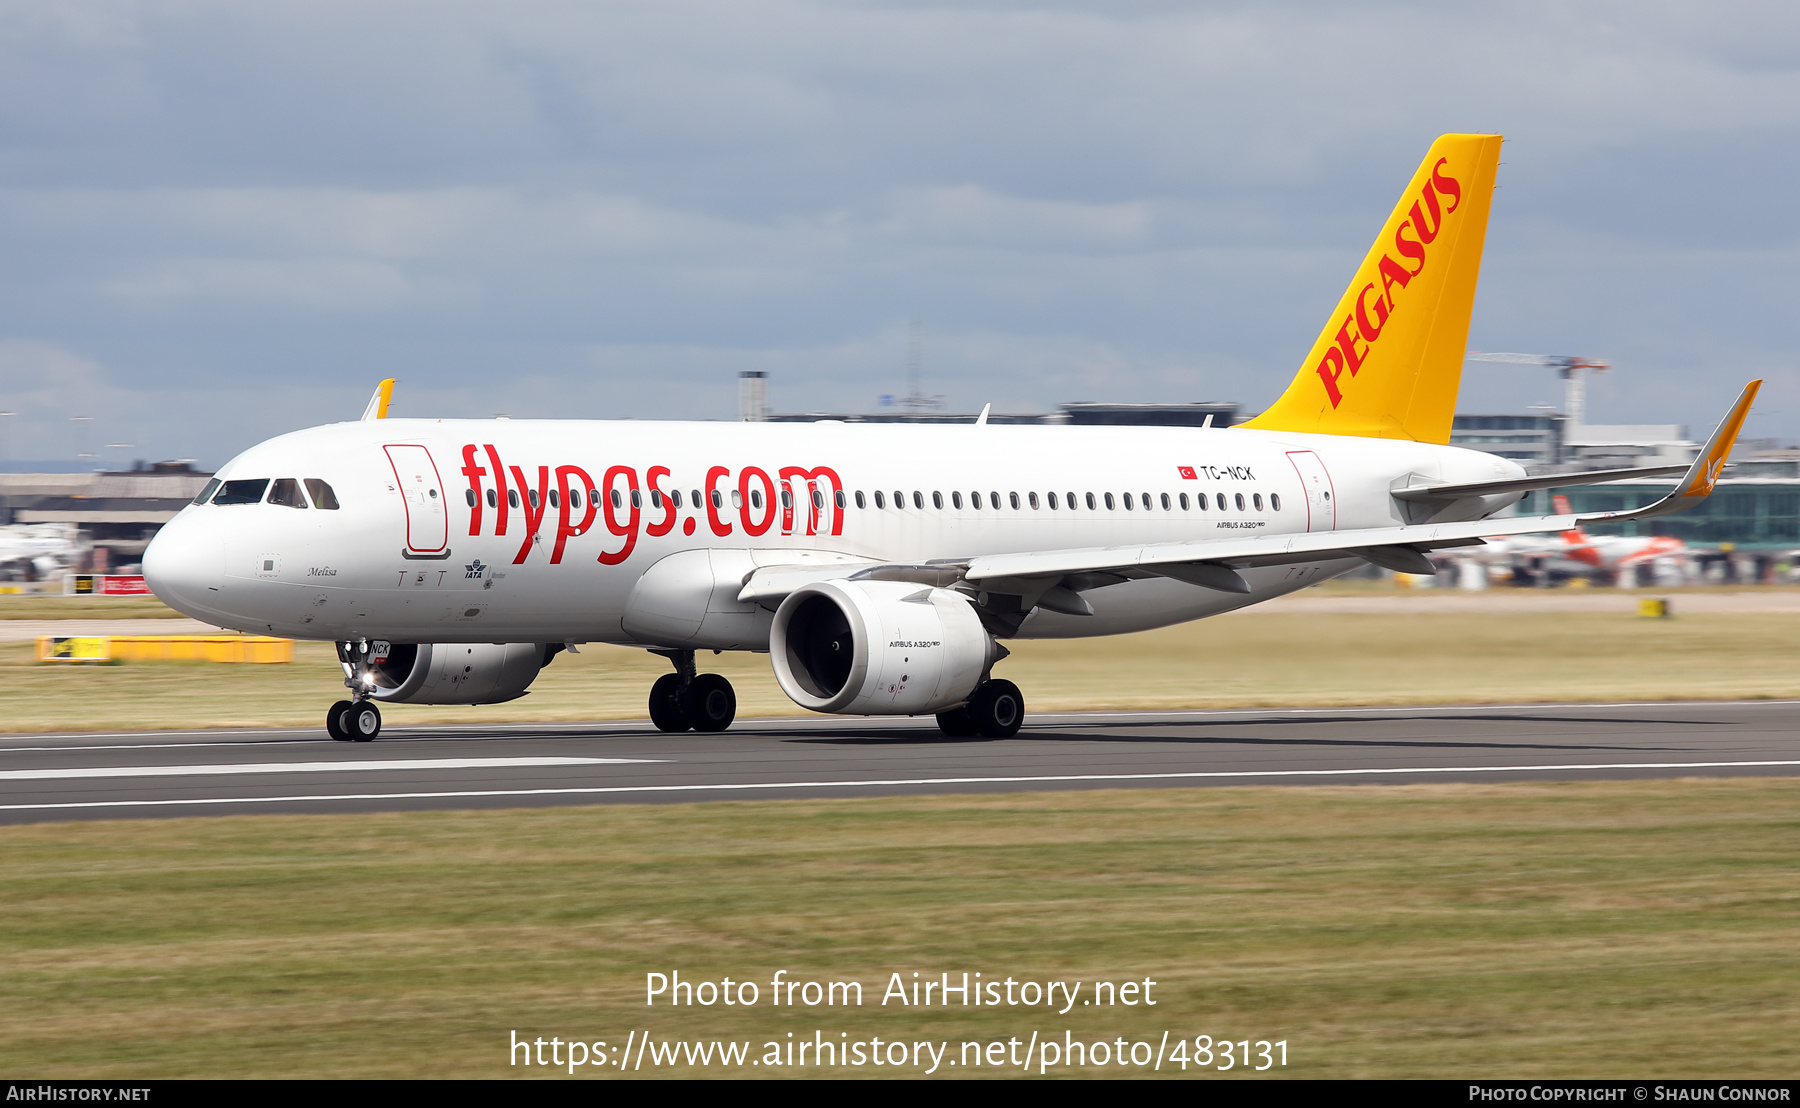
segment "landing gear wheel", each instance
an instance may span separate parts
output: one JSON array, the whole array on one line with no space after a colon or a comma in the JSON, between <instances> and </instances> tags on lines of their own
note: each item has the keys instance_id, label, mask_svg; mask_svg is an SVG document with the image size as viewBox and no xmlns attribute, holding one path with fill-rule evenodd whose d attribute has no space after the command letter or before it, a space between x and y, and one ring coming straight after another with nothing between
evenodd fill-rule
<instances>
[{"instance_id":1,"label":"landing gear wheel","mask_svg":"<svg viewBox=\"0 0 1800 1108\"><path fill-rule=\"evenodd\" d=\"M735 693L728 679L718 674L701 674L694 678L683 691L680 700L682 711L695 730L701 732L723 732L734 721L736 708Z\"/></svg>"},{"instance_id":2,"label":"landing gear wheel","mask_svg":"<svg viewBox=\"0 0 1800 1108\"><path fill-rule=\"evenodd\" d=\"M343 714L342 719L345 727L353 741L362 742L372 741L381 731L381 717L378 707L371 701L364 701L355 704Z\"/></svg>"},{"instance_id":3,"label":"landing gear wheel","mask_svg":"<svg viewBox=\"0 0 1800 1108\"><path fill-rule=\"evenodd\" d=\"M1020 728L1023 717L1023 699L1018 686L1007 680L991 680L978 688L965 708L982 735L995 739L1012 737Z\"/></svg>"},{"instance_id":4,"label":"landing gear wheel","mask_svg":"<svg viewBox=\"0 0 1800 1108\"><path fill-rule=\"evenodd\" d=\"M980 728L965 706L938 713L936 719L941 730L946 736L956 738L969 738L980 734Z\"/></svg>"},{"instance_id":5,"label":"landing gear wheel","mask_svg":"<svg viewBox=\"0 0 1800 1108\"><path fill-rule=\"evenodd\" d=\"M352 741L352 736L347 728L343 714L354 706L352 702L347 700L343 700L333 704L328 710L326 720L326 728L331 738L336 741Z\"/></svg>"},{"instance_id":6,"label":"landing gear wheel","mask_svg":"<svg viewBox=\"0 0 1800 1108\"><path fill-rule=\"evenodd\" d=\"M681 705L682 681L680 675L672 673L659 677L653 685L649 698L649 713L651 721L660 731L673 733L686 731L692 726Z\"/></svg>"}]
</instances>

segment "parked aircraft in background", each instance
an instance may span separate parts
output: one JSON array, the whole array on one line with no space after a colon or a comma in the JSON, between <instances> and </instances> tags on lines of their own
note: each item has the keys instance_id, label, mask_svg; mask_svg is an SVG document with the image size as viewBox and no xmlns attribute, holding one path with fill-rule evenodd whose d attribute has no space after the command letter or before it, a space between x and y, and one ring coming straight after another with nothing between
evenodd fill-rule
<instances>
[{"instance_id":1,"label":"parked aircraft in background","mask_svg":"<svg viewBox=\"0 0 1800 1108\"><path fill-rule=\"evenodd\" d=\"M1285 393L1255 420L1233 429L941 425L432 420L385 418L392 382L384 382L362 420L282 435L237 456L150 544L143 566L154 592L179 611L227 627L336 642L351 694L325 715L334 738L369 740L380 731L380 702L484 704L518 698L559 651L593 641L641 647L670 658L673 668L649 690L649 717L663 730L723 731L734 719L735 694L724 676L696 672L699 651L767 651L783 692L808 710L855 715L934 715L948 734L1005 737L1021 725L1023 694L993 671L1011 638L1105 636L1201 618L1277 597L1366 564L1429 573L1425 551L1479 544L1482 536L1569 530L1587 521L1645 518L1683 509L1709 494L1758 386L1750 384L1669 497L1637 511L1490 520L1528 491L1570 481L1529 477L1511 460L1448 445L1501 137L1447 134L1434 143Z\"/></svg>"},{"instance_id":2,"label":"parked aircraft in background","mask_svg":"<svg viewBox=\"0 0 1800 1108\"><path fill-rule=\"evenodd\" d=\"M78 564L85 550L77 527L71 524L39 523L0 526L0 581L46 580Z\"/></svg>"},{"instance_id":3,"label":"parked aircraft in background","mask_svg":"<svg viewBox=\"0 0 1800 1108\"><path fill-rule=\"evenodd\" d=\"M1475 560L1485 565L1507 565L1521 583L1541 584L1572 577L1592 578L1608 584L1636 585L1654 583L1639 579L1644 571L1685 565L1690 551L1681 539L1670 536L1625 536L1593 535L1578 526L1557 533L1490 538L1479 550L1461 553L1456 560ZM1567 496L1552 497L1556 515L1574 515ZM1563 486L1580 481L1580 475L1562 475L1557 482Z\"/></svg>"}]
</instances>

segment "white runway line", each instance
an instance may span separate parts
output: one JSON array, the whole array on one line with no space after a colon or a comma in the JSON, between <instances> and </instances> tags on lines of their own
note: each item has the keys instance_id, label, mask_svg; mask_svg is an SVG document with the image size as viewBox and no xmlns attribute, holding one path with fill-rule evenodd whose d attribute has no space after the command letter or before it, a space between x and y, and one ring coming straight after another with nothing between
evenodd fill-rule
<instances>
[{"instance_id":1,"label":"white runway line","mask_svg":"<svg viewBox=\"0 0 1800 1108\"><path fill-rule=\"evenodd\" d=\"M355 794L331 794L252 797L212 797L193 799L130 800L0 805L0 811L316 802L439 799L753 791L804 789L1128 781L1321 777L1620 770L1800 767L1800 760L1759 760L1719 762L1671 762L1421 767L1055 775L1008 777L977 777L622 786Z\"/></svg>"},{"instance_id":2,"label":"white runway line","mask_svg":"<svg viewBox=\"0 0 1800 1108\"><path fill-rule=\"evenodd\" d=\"M435 770L651 763L659 760L640 759L575 757L503 757L497 758L410 759L332 762L285 762L228 764L55 768L0 771L0 780L27 780L238 775L248 774L344 772L363 772L397 770Z\"/></svg>"}]
</instances>

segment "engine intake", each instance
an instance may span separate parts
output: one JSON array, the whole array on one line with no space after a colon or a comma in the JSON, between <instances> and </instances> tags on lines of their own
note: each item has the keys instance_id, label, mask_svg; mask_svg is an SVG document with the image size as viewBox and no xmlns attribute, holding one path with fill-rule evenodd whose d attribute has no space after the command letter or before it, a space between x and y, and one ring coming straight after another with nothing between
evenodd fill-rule
<instances>
[{"instance_id":1,"label":"engine intake","mask_svg":"<svg viewBox=\"0 0 1800 1108\"><path fill-rule=\"evenodd\" d=\"M422 704L490 704L513 700L523 696L542 668L547 665L561 644L519 643L491 644L420 644L394 643L385 659L369 666L374 677L373 696L377 701Z\"/></svg>"},{"instance_id":2,"label":"engine intake","mask_svg":"<svg viewBox=\"0 0 1800 1108\"><path fill-rule=\"evenodd\" d=\"M969 600L955 591L903 582L833 580L806 584L787 596L775 614L770 639L772 665L782 690L800 706L824 713L875 715L914 715L938 712L964 702L1003 652L983 628Z\"/></svg>"}]
</instances>

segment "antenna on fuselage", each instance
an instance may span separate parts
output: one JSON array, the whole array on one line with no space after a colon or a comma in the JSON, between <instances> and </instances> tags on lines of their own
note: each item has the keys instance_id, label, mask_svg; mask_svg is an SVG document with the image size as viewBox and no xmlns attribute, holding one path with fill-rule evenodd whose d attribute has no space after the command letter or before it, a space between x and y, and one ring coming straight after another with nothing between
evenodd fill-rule
<instances>
[{"instance_id":1,"label":"antenna on fuselage","mask_svg":"<svg viewBox=\"0 0 1800 1108\"><path fill-rule=\"evenodd\" d=\"M991 402L984 405L975 422L975 426L983 426L987 425L988 417L992 407Z\"/></svg>"}]
</instances>

